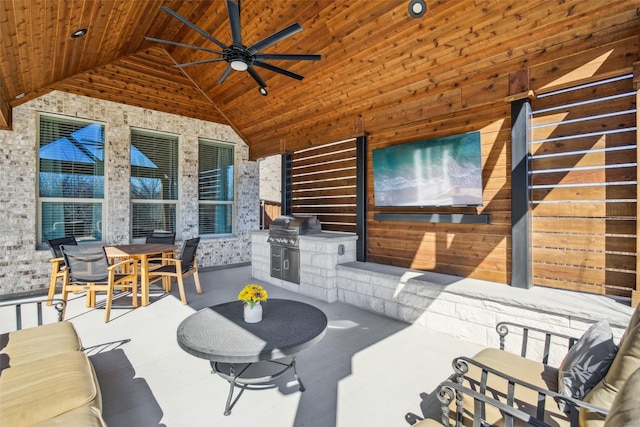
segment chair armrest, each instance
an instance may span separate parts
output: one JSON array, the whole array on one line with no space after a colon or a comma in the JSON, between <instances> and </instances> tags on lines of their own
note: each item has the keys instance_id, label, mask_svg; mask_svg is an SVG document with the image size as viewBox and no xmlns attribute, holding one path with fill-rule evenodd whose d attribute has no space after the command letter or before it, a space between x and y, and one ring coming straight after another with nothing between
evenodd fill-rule
<instances>
[{"instance_id":1,"label":"chair armrest","mask_svg":"<svg viewBox=\"0 0 640 427\"><path fill-rule=\"evenodd\" d=\"M567 342L567 352L579 339L579 338L543 329L505 321L506 322L501 322L496 325L496 330L499 336L500 346L500 350L505 350L505 340L510 331L510 327L522 331L521 349L520 356L527 357L527 351L529 347L529 343L532 338L529 333L533 332L538 336L544 335L544 348L541 362L548 365L548 362L552 337Z\"/></svg>"},{"instance_id":2,"label":"chair armrest","mask_svg":"<svg viewBox=\"0 0 640 427\"><path fill-rule=\"evenodd\" d=\"M123 271L128 271L127 268L132 268L132 273L137 274L137 267L138 263L137 259L133 258L129 258L121 261L108 266L108 268L107 268L109 272L114 271L120 268L123 268Z\"/></svg>"},{"instance_id":3,"label":"chair armrest","mask_svg":"<svg viewBox=\"0 0 640 427\"><path fill-rule=\"evenodd\" d=\"M157 261L161 261L164 263L168 263L179 264L181 261L182 260L178 258L164 257L158 257L156 258L150 258L146 261L150 262L153 261L159 262Z\"/></svg>"},{"instance_id":4,"label":"chair armrest","mask_svg":"<svg viewBox=\"0 0 640 427\"><path fill-rule=\"evenodd\" d=\"M458 357L453 360L452 365L455 373L454 378L455 382L462 385L467 380L470 384L477 383L478 391L481 394L486 394L488 387L488 380L491 375L499 377L507 381L507 390L503 390L506 400L506 405L513 405L515 400L515 393L516 387L526 388L536 392L538 396L537 401L535 418L540 420L544 419L546 397L550 397L557 401L564 401L569 410L569 420L572 427L579 425L578 420L579 413L581 408L605 415L608 413L608 409L602 408L574 398L546 389L531 384L479 362L471 358L465 357ZM470 365L480 369L481 373L480 379L471 378L468 374Z\"/></svg>"},{"instance_id":5,"label":"chair armrest","mask_svg":"<svg viewBox=\"0 0 640 427\"><path fill-rule=\"evenodd\" d=\"M536 427L552 427L542 421L514 407L508 405L498 400L484 394L478 392L461 384L450 381L443 381L439 387L437 397L440 402L442 411L442 417L441 421L444 426L453 427L462 427L465 411L470 417L471 413L464 407L463 394L473 398L473 426L485 425L486 421L483 417L485 405L490 405L495 407L500 410L504 417L505 421L505 426L513 426L516 419ZM451 404L455 399L455 424L451 425L450 408Z\"/></svg>"},{"instance_id":6,"label":"chair armrest","mask_svg":"<svg viewBox=\"0 0 640 427\"><path fill-rule=\"evenodd\" d=\"M61 299L36 299L34 300L15 302L10 302L0 303L0 308L7 307L15 307L16 330L21 330L23 322L23 307L28 306L35 305L35 309L37 316L37 326L44 324L43 311L42 305L49 302L52 303L53 307L57 312L57 321L62 321L63 319L66 306L66 301Z\"/></svg>"}]
</instances>

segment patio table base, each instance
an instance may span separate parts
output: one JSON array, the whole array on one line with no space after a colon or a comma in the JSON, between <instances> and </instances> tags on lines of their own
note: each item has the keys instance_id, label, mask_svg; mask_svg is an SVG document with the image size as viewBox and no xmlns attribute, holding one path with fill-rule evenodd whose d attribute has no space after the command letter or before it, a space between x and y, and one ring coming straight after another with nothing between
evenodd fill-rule
<instances>
[{"instance_id":1,"label":"patio table base","mask_svg":"<svg viewBox=\"0 0 640 427\"><path fill-rule=\"evenodd\" d=\"M230 415L233 407L241 395L237 395L235 400L233 400L233 395L236 387L242 388L241 392L253 385L266 384L284 375L289 369L293 369L293 375L299 386L298 391L304 392L305 388L296 370L296 365L295 354L292 354L290 363L285 363L275 360L268 360L252 363L240 364L244 366L237 371L235 365L231 363L225 363L210 361L212 369L212 374L216 374L229 382L230 386L229 392L226 403L224 415ZM258 377L243 377L242 375L246 373L249 368L256 364L271 364L278 365L279 370L271 374L265 375ZM221 369L221 365L228 365L228 373Z\"/></svg>"}]
</instances>

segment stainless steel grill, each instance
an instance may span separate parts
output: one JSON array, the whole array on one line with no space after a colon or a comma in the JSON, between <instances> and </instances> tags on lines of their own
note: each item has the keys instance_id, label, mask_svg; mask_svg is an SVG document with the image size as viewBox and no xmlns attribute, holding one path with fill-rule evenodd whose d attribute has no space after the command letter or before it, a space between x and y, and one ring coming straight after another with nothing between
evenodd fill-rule
<instances>
[{"instance_id":1,"label":"stainless steel grill","mask_svg":"<svg viewBox=\"0 0 640 427\"><path fill-rule=\"evenodd\" d=\"M321 232L321 225L316 216L298 217L285 215L277 218L270 224L268 242L270 243L271 259L271 277L279 278L296 284L300 284L300 276L299 271L300 267L299 238L300 235L317 233Z\"/></svg>"}]
</instances>

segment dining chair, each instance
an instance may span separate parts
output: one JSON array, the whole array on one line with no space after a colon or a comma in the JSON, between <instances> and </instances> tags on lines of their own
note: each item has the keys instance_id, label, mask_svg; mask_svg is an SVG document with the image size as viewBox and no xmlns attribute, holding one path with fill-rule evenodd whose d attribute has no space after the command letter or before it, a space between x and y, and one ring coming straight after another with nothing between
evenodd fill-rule
<instances>
[{"instance_id":1,"label":"dining chair","mask_svg":"<svg viewBox=\"0 0 640 427\"><path fill-rule=\"evenodd\" d=\"M157 230L149 233L146 237L146 244L165 244L174 245L176 233L168 231L161 230ZM163 264L161 261L149 261L148 263L150 267L156 267ZM162 254L165 256L168 254Z\"/></svg>"},{"instance_id":2,"label":"dining chair","mask_svg":"<svg viewBox=\"0 0 640 427\"><path fill-rule=\"evenodd\" d=\"M58 280L59 279L63 279L63 287L68 278L66 266L60 247L62 245L77 245L77 242L74 236L67 236L60 238L50 239L47 241L50 247L52 258L48 260L51 264L51 274L48 295L48 300L46 304L50 307L51 301L54 298Z\"/></svg>"},{"instance_id":3,"label":"dining chair","mask_svg":"<svg viewBox=\"0 0 640 427\"><path fill-rule=\"evenodd\" d=\"M69 291L78 290L87 291L88 299L87 306L95 306L96 291L107 291L104 322L109 322L113 297L115 289L131 291L133 308L138 306L137 297L137 260L129 259L110 265L104 247L93 246L89 247L85 246L62 245L61 249L68 271L68 281L63 284L62 299L66 301Z\"/></svg>"},{"instance_id":4,"label":"dining chair","mask_svg":"<svg viewBox=\"0 0 640 427\"><path fill-rule=\"evenodd\" d=\"M146 237L146 244L158 243L174 245L175 243L175 239L176 233L167 231L151 231Z\"/></svg>"},{"instance_id":5,"label":"dining chair","mask_svg":"<svg viewBox=\"0 0 640 427\"><path fill-rule=\"evenodd\" d=\"M198 272L196 257L196 253L199 243L200 237L186 240L180 253L176 258L162 257L164 258L153 258L149 261L160 261L163 265L149 271L149 282L152 283L153 279L162 278L163 284L163 289L167 292L171 292L171 282L172 278L176 278L178 284L180 296L182 304L187 304L184 287L184 283L183 279L193 275L197 293L202 293Z\"/></svg>"}]
</instances>

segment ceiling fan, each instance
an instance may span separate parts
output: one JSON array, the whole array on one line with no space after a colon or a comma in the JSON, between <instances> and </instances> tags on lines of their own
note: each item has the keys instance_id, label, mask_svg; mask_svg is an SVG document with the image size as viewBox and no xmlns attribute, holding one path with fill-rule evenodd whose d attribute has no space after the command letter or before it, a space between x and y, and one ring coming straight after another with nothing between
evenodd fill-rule
<instances>
[{"instance_id":1,"label":"ceiling fan","mask_svg":"<svg viewBox=\"0 0 640 427\"><path fill-rule=\"evenodd\" d=\"M302 30L301 26L297 22L255 43L248 47L243 44L240 21L240 0L226 0L232 38L232 44L227 46L197 26L166 6L161 6L161 10L173 17L194 30L207 39L219 46L221 50L214 50L193 45L149 37L145 37L146 40L198 50L220 55L220 57L175 65L174 67L179 68L195 65L224 61L229 64L218 80L217 84L222 84L233 71L247 71L258 84L260 94L267 96L266 83L257 72L254 67L260 67L301 81L304 77L298 74L265 62L269 60L303 60L316 61L321 59L321 55L311 54L299 54L261 53L259 52Z\"/></svg>"}]
</instances>

